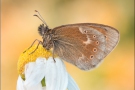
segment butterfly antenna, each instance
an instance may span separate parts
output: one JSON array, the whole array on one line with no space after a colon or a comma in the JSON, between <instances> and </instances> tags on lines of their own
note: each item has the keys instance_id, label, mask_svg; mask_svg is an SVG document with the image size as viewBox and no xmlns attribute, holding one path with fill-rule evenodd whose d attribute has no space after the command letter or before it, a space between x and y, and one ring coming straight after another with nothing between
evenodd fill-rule
<instances>
[{"instance_id":1,"label":"butterfly antenna","mask_svg":"<svg viewBox=\"0 0 135 90\"><path fill-rule=\"evenodd\" d=\"M40 15L39 16L35 14L34 16L38 17L44 24L48 27L48 26L45 21L42 17L40 13L36 10L34 11L36 12Z\"/></svg>"}]
</instances>

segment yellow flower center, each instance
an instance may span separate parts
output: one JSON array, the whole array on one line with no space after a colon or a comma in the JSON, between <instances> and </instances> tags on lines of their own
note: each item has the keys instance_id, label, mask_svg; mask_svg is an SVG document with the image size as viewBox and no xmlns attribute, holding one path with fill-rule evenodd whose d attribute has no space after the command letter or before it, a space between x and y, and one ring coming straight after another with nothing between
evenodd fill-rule
<instances>
[{"instance_id":1,"label":"yellow flower center","mask_svg":"<svg viewBox=\"0 0 135 90\"><path fill-rule=\"evenodd\" d=\"M22 76L23 79L24 75L24 68L27 63L31 62L35 62L35 60L39 57L43 57L47 59L51 56L52 56L52 53L51 52L47 50L41 45L38 46L38 49L36 49L37 46L38 45L34 45L29 49L25 51L25 52L20 55L17 66L18 73ZM37 50L34 52L33 52L35 49Z\"/></svg>"}]
</instances>

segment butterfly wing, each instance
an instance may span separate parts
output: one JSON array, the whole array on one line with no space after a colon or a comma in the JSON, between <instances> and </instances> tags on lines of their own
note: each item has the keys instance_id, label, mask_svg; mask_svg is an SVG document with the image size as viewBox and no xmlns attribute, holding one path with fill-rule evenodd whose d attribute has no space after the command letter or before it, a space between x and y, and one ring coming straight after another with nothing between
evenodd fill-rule
<instances>
[{"instance_id":1,"label":"butterfly wing","mask_svg":"<svg viewBox=\"0 0 135 90\"><path fill-rule=\"evenodd\" d=\"M98 65L114 48L117 44L119 40L119 32L115 29L109 26L99 24L87 23L81 23L79 24L72 24L60 26L53 29L52 30L54 34L54 53L64 60L68 62L73 64L79 68L83 70L89 70L94 67Z\"/></svg>"}]
</instances>

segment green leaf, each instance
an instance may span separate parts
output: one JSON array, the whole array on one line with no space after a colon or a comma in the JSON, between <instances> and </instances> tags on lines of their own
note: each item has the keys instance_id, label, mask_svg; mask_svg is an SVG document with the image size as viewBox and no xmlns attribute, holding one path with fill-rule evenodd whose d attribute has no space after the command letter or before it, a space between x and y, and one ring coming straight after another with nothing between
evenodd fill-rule
<instances>
[{"instance_id":1,"label":"green leaf","mask_svg":"<svg viewBox=\"0 0 135 90\"><path fill-rule=\"evenodd\" d=\"M20 74L21 78L25 81L25 74L21 74L21 76Z\"/></svg>"},{"instance_id":2,"label":"green leaf","mask_svg":"<svg viewBox=\"0 0 135 90\"><path fill-rule=\"evenodd\" d=\"M46 86L45 79L45 77L44 77L41 82L42 86L42 87Z\"/></svg>"}]
</instances>

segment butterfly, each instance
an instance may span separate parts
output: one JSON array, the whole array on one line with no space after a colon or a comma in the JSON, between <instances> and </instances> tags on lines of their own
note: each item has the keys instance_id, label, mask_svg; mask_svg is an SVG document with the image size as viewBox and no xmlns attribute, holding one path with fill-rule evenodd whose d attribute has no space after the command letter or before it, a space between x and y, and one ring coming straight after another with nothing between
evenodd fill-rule
<instances>
[{"instance_id":1,"label":"butterfly","mask_svg":"<svg viewBox=\"0 0 135 90\"><path fill-rule=\"evenodd\" d=\"M34 16L36 16L45 24L41 24L38 28L38 31L39 33L42 37L43 41L39 41L43 46L45 48L49 51L52 47L53 49L53 53L57 55L62 59L76 66L82 70L89 70L95 67L111 52L115 47L118 43L119 39L119 31L114 28L110 26L100 24L92 23L85 23L71 24L59 26L52 29L49 29L48 25L46 23L42 18L37 15ZM40 14L37 10L36 12L38 12L40 16Z\"/></svg>"}]
</instances>

